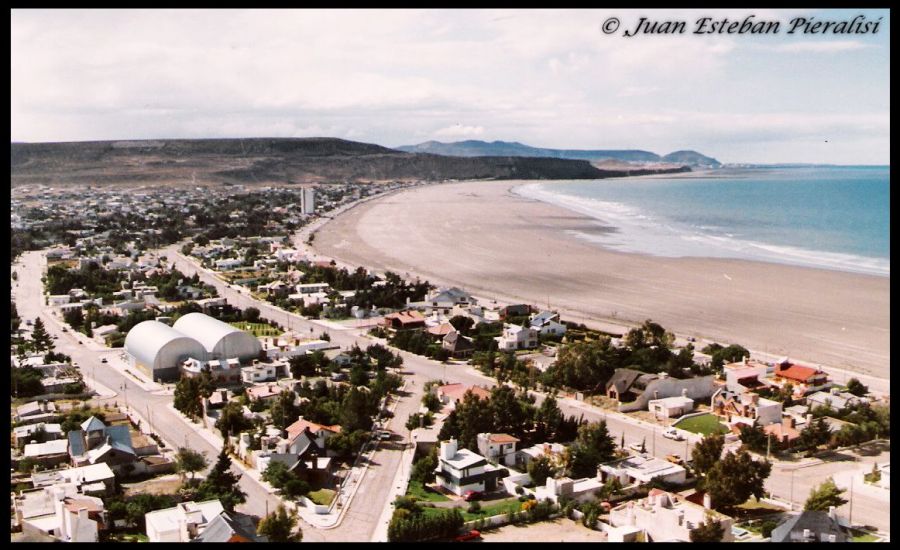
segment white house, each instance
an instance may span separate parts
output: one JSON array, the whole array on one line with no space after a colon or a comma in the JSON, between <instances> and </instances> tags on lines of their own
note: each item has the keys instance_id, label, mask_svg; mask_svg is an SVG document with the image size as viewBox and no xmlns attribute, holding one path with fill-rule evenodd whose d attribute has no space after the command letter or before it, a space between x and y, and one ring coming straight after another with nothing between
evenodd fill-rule
<instances>
[{"instance_id":1,"label":"white house","mask_svg":"<svg viewBox=\"0 0 900 550\"><path fill-rule=\"evenodd\" d=\"M770 367L763 363L746 358L742 361L724 365L723 370L726 381L726 388L731 391L740 393L747 391L751 391L756 388L767 385L763 381L766 377Z\"/></svg>"},{"instance_id":2,"label":"white house","mask_svg":"<svg viewBox=\"0 0 900 550\"><path fill-rule=\"evenodd\" d=\"M224 511L219 500L211 500L198 503L192 501L181 503L172 508L145 513L146 533L150 542L189 542L198 536L212 520Z\"/></svg>"},{"instance_id":3,"label":"white house","mask_svg":"<svg viewBox=\"0 0 900 550\"><path fill-rule=\"evenodd\" d=\"M686 480L686 470L682 466L647 455L633 455L626 458L603 464L599 467L601 480L605 482L610 478L617 478L623 486L629 486L633 484L645 483L655 479L674 484L683 484Z\"/></svg>"},{"instance_id":4,"label":"white house","mask_svg":"<svg viewBox=\"0 0 900 550\"><path fill-rule=\"evenodd\" d=\"M464 495L467 491L490 492L497 489L497 480L506 473L505 469L491 465L484 457L466 449L458 449L458 443L455 438L448 441L442 441L440 445L439 460L435 473L437 482L441 487L458 495Z\"/></svg>"},{"instance_id":5,"label":"white house","mask_svg":"<svg viewBox=\"0 0 900 550\"><path fill-rule=\"evenodd\" d=\"M215 264L216 269L220 271L232 269L239 267L243 264L243 260L235 258L216 260L214 266Z\"/></svg>"},{"instance_id":6,"label":"white house","mask_svg":"<svg viewBox=\"0 0 900 550\"><path fill-rule=\"evenodd\" d=\"M277 366L272 363L260 363L258 364L241 368L241 380L245 383L252 383L265 382L275 380L277 376Z\"/></svg>"},{"instance_id":7,"label":"white house","mask_svg":"<svg viewBox=\"0 0 900 550\"><path fill-rule=\"evenodd\" d=\"M479 452L489 460L494 461L507 466L514 466L516 455L516 445L520 440L508 434L496 433L481 433L477 435L477 444Z\"/></svg>"},{"instance_id":8,"label":"white house","mask_svg":"<svg viewBox=\"0 0 900 550\"><path fill-rule=\"evenodd\" d=\"M505 324L502 335L494 338L498 344L498 349L502 351L512 351L520 349L527 349L536 347L538 344L538 331L530 327L524 327L516 325Z\"/></svg>"},{"instance_id":9,"label":"white house","mask_svg":"<svg viewBox=\"0 0 900 550\"><path fill-rule=\"evenodd\" d=\"M763 398L753 392L740 393L732 392L721 388L712 396L711 407L713 413L725 417L728 424L741 423L751 425L755 423L761 426L782 422L782 403Z\"/></svg>"},{"instance_id":10,"label":"white house","mask_svg":"<svg viewBox=\"0 0 900 550\"><path fill-rule=\"evenodd\" d=\"M531 317L529 323L532 328L539 331L540 335L545 336L560 336L565 334L567 329L565 325L560 322L559 314L551 311L543 311Z\"/></svg>"},{"instance_id":11,"label":"white house","mask_svg":"<svg viewBox=\"0 0 900 550\"><path fill-rule=\"evenodd\" d=\"M688 413L694 409L694 400L685 395L650 400L648 403L648 410L658 419L678 417ZM686 393L686 388L682 393Z\"/></svg>"},{"instance_id":12,"label":"white house","mask_svg":"<svg viewBox=\"0 0 900 550\"><path fill-rule=\"evenodd\" d=\"M622 534L630 530L642 532L644 541L651 542L690 542L690 531L710 521L720 521L724 530L722 542L733 542L734 538L731 531L733 519L693 503L675 495L658 489L652 489L647 498L636 502L630 501L612 509L610 513L610 524L614 529L609 531L609 542L623 542Z\"/></svg>"}]
</instances>

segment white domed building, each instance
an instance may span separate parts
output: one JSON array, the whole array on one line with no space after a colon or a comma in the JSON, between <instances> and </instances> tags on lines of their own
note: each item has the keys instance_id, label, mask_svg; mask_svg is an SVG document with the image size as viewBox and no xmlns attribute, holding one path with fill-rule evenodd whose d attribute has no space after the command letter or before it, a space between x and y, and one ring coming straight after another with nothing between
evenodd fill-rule
<instances>
[{"instance_id":1,"label":"white domed building","mask_svg":"<svg viewBox=\"0 0 900 550\"><path fill-rule=\"evenodd\" d=\"M163 323L156 321L144 321L134 326L127 334L124 345L131 366L140 370L149 375L154 380L170 380L178 378L180 365L189 358L204 360L208 359L208 354L203 345L197 340L186 335Z\"/></svg>"},{"instance_id":2,"label":"white domed building","mask_svg":"<svg viewBox=\"0 0 900 550\"><path fill-rule=\"evenodd\" d=\"M226 359L237 358L242 362L258 358L262 350L259 340L251 334L240 330L228 324L201 313L190 313L181 317L174 323L173 329L201 343L207 354L207 359Z\"/></svg>"}]
</instances>

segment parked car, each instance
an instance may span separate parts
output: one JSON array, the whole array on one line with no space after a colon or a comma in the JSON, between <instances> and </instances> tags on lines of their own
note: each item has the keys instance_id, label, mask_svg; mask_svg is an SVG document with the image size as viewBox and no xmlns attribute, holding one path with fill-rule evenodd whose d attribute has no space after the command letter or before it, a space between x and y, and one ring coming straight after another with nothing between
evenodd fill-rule
<instances>
[{"instance_id":1,"label":"parked car","mask_svg":"<svg viewBox=\"0 0 900 550\"><path fill-rule=\"evenodd\" d=\"M102 357L100 362L103 363L108 363L108 359L106 357Z\"/></svg>"},{"instance_id":2,"label":"parked car","mask_svg":"<svg viewBox=\"0 0 900 550\"><path fill-rule=\"evenodd\" d=\"M644 444L640 443L633 443L628 445L628 448L637 452L641 452L643 447L644 447Z\"/></svg>"},{"instance_id":3,"label":"parked car","mask_svg":"<svg viewBox=\"0 0 900 550\"><path fill-rule=\"evenodd\" d=\"M676 464L681 465L683 461L682 460L679 454L671 454L666 456L666 460L672 463Z\"/></svg>"},{"instance_id":4,"label":"parked car","mask_svg":"<svg viewBox=\"0 0 900 550\"><path fill-rule=\"evenodd\" d=\"M481 499L483 495L481 492L469 490L464 493L463 497L464 501L473 501Z\"/></svg>"},{"instance_id":5,"label":"parked car","mask_svg":"<svg viewBox=\"0 0 900 550\"><path fill-rule=\"evenodd\" d=\"M454 540L456 542L462 542L479 539L482 536L478 530L470 530L470 531L462 535L457 536Z\"/></svg>"},{"instance_id":6,"label":"parked car","mask_svg":"<svg viewBox=\"0 0 900 550\"><path fill-rule=\"evenodd\" d=\"M664 437L677 441L681 441L685 438L680 434L676 428L669 428L663 432L663 437Z\"/></svg>"},{"instance_id":7,"label":"parked car","mask_svg":"<svg viewBox=\"0 0 900 550\"><path fill-rule=\"evenodd\" d=\"M345 373L340 372L336 372L331 375L331 380L334 381L343 381L348 379L348 375Z\"/></svg>"},{"instance_id":8,"label":"parked car","mask_svg":"<svg viewBox=\"0 0 900 550\"><path fill-rule=\"evenodd\" d=\"M392 435L390 431L382 430L377 433L377 438L382 441L386 441L391 439Z\"/></svg>"}]
</instances>

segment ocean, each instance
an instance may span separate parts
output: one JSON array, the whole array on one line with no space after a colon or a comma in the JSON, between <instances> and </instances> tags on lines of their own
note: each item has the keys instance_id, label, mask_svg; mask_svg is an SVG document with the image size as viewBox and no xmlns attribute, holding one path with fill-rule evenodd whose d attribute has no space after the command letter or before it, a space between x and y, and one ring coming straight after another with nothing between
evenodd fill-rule
<instances>
[{"instance_id":1,"label":"ocean","mask_svg":"<svg viewBox=\"0 0 900 550\"><path fill-rule=\"evenodd\" d=\"M533 183L516 187L514 191L522 196L557 205L596 219L598 231L568 231L578 237L616 250L670 257L712 257L746 259L885 276L890 277L890 167L842 167L729 168L677 177L652 177Z\"/></svg>"}]
</instances>

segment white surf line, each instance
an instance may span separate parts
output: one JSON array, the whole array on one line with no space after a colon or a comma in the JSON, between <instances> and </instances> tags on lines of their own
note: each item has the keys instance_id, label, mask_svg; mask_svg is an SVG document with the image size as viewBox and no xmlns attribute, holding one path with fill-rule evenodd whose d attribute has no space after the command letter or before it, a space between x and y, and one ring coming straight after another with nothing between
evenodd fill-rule
<instances>
[{"instance_id":1,"label":"white surf line","mask_svg":"<svg viewBox=\"0 0 900 550\"><path fill-rule=\"evenodd\" d=\"M730 281L733 279L727 275L728 274L723 273L724 278L725 278Z\"/></svg>"}]
</instances>

